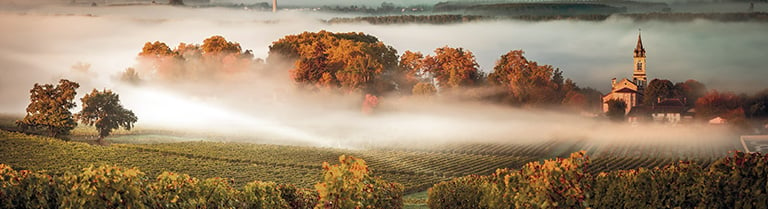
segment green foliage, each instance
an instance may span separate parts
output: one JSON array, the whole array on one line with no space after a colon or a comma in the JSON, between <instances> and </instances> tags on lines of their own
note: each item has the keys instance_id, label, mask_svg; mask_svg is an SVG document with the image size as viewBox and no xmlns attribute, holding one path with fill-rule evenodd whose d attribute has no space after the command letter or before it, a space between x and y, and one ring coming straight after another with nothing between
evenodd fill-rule
<instances>
[{"instance_id":1,"label":"green foliage","mask_svg":"<svg viewBox=\"0 0 768 209\"><path fill-rule=\"evenodd\" d=\"M83 104L82 110L79 113L75 114L75 118L87 125L97 127L99 134L99 140L101 140L109 135L112 130L122 127L129 131L137 120L137 118L133 112L122 107L120 103L119 96L109 90L99 91L94 88L91 93L84 96L81 100Z\"/></svg>"},{"instance_id":2,"label":"green foliage","mask_svg":"<svg viewBox=\"0 0 768 209\"><path fill-rule=\"evenodd\" d=\"M79 88L79 84L65 79L61 79L58 85L47 84L41 85L36 83L30 91L30 103L26 109L26 115L24 119L16 122L20 129L30 132L37 132L38 129L43 129L48 136L57 137L68 135L71 130L74 129L77 124L69 110L77 105L73 101L77 92L76 89Z\"/></svg>"},{"instance_id":3,"label":"green foliage","mask_svg":"<svg viewBox=\"0 0 768 209\"><path fill-rule=\"evenodd\" d=\"M403 190L402 185L395 183L389 183L377 178L370 176L368 168L364 160L350 156L343 155L339 157L339 165L330 165L326 162L323 163L323 180L314 186L318 190L319 201L315 208L336 208L340 209L351 208L402 208L403 204L402 200Z\"/></svg>"}]
</instances>

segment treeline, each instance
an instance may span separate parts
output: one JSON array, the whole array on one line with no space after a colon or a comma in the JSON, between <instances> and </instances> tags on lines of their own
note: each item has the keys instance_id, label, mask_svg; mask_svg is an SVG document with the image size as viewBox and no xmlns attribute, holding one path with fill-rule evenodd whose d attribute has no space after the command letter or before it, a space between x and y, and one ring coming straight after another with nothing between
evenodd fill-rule
<instances>
[{"instance_id":1,"label":"treeline","mask_svg":"<svg viewBox=\"0 0 768 209\"><path fill-rule=\"evenodd\" d=\"M289 184L255 181L247 184L241 189L233 188L231 180L223 178L198 179L185 174L165 172L152 179L136 168L124 168L111 166L89 167L79 173L54 176L25 170L17 171L6 165L0 164L0 208L271 208L330 208L334 209L351 208L402 208L402 200L403 186L397 183L390 183L370 175L364 160L340 155L338 165L323 164L323 180L315 186L315 190L298 188Z\"/></svg>"},{"instance_id":2,"label":"treeline","mask_svg":"<svg viewBox=\"0 0 768 209\"><path fill-rule=\"evenodd\" d=\"M488 16L468 15L454 15L447 14L443 15L411 15L389 16L372 16L348 18L333 18L325 22L332 24L354 23L363 22L380 25L383 24L408 24L412 23L425 24L443 24L464 23L485 20L493 20L498 18Z\"/></svg>"},{"instance_id":3,"label":"treeline","mask_svg":"<svg viewBox=\"0 0 768 209\"><path fill-rule=\"evenodd\" d=\"M425 55L420 52L405 51L400 57L391 46L385 45L375 37L361 33L335 33L320 31L287 36L272 43L267 60L270 65L280 61L294 64L287 66L292 80L305 89L338 89L345 93L356 92L374 95L430 96L435 95L453 95L477 100L502 103L517 106L541 107L565 104L580 110L595 106L600 93L592 89L578 87L575 82L562 76L562 71L549 65L543 65L526 58L522 50L513 50L501 56L492 73L486 74L478 69L478 65L472 52L462 48L442 47L435 49L433 55Z\"/></svg>"},{"instance_id":4,"label":"treeline","mask_svg":"<svg viewBox=\"0 0 768 209\"><path fill-rule=\"evenodd\" d=\"M433 208L615 208L756 208L764 207L768 196L768 178L765 174L768 170L768 154L734 152L732 156L725 157L705 168L699 166L694 163L682 162L658 168L614 171L592 175L586 172L591 162L584 152L577 152L569 157L530 163L518 170L510 169L499 169L493 174L486 176L475 175L457 178L437 184L428 191L428 207Z\"/></svg>"},{"instance_id":5,"label":"treeline","mask_svg":"<svg viewBox=\"0 0 768 209\"><path fill-rule=\"evenodd\" d=\"M742 12L740 13L644 13L622 14L522 14L511 16L488 16L487 14L481 15L452 14L430 15L408 15L376 16L345 18L333 18L325 22L333 24L354 23L364 22L371 24L450 24L483 21L508 20L537 21L571 20L592 21L603 21L613 16L623 18L628 18L634 21L651 21L655 20L660 21L690 22L699 19L704 20L724 22L764 22L768 21L768 13L760 12Z\"/></svg>"},{"instance_id":6,"label":"treeline","mask_svg":"<svg viewBox=\"0 0 768 209\"><path fill-rule=\"evenodd\" d=\"M184 81L184 80L201 81L220 79L228 79L237 78L240 74L256 70L264 61L254 58L251 50L242 50L240 44L228 41L223 36L213 36L204 40L202 44L193 44L181 43L176 47L172 49L165 43L157 41L153 42L147 42L138 55L139 64L134 68L127 68L121 76L121 80L133 83L139 83L145 80Z\"/></svg>"}]
</instances>

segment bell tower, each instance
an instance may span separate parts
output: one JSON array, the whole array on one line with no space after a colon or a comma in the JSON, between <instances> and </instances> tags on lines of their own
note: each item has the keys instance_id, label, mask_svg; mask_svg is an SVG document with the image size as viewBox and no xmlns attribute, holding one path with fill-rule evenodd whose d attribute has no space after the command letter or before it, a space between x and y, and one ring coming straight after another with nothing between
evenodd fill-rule
<instances>
[{"instance_id":1,"label":"bell tower","mask_svg":"<svg viewBox=\"0 0 768 209\"><path fill-rule=\"evenodd\" d=\"M647 64L646 63L646 52L643 46L640 33L639 32L636 48L634 49L633 82L638 86L638 90L644 89L647 83L646 68Z\"/></svg>"}]
</instances>

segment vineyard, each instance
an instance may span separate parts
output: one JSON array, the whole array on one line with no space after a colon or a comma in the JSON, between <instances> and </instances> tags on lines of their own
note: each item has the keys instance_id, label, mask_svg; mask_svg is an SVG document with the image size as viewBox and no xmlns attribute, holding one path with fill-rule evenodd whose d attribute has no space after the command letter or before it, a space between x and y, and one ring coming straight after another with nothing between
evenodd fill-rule
<instances>
[{"instance_id":1,"label":"vineyard","mask_svg":"<svg viewBox=\"0 0 768 209\"><path fill-rule=\"evenodd\" d=\"M139 168L150 176L159 174L164 171L186 173L199 178L224 177L233 179L234 185L239 186L255 180L294 184L304 188L311 188L320 177L318 173L323 162L332 162L341 155L349 155L365 159L373 174L388 181L402 183L407 193L423 191L438 182L457 177L475 174L487 175L499 168L519 168L526 163L564 156L579 150L586 150L593 161L587 171L594 174L598 172L662 166L682 160L696 162L703 167L726 155L728 151L737 148L731 144L712 144L683 147L652 145L603 145L579 141L553 140L523 144L489 144L473 143L437 145L429 148L392 148L344 149L246 143L213 141L208 137L191 137L165 132L140 131L122 133L110 139L112 146L95 146L79 142L66 142L60 140L2 131L0 135L0 162L18 169L43 170L52 173L77 172L91 165L114 165Z\"/></svg>"}]
</instances>

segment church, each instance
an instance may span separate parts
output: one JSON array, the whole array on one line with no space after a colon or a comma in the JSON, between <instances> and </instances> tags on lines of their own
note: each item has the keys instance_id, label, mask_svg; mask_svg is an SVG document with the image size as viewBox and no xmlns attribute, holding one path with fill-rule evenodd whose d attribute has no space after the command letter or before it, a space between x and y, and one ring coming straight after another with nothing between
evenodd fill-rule
<instances>
[{"instance_id":1,"label":"church","mask_svg":"<svg viewBox=\"0 0 768 209\"><path fill-rule=\"evenodd\" d=\"M618 99L622 100L627 104L626 107L625 113L629 113L632 109L642 104L644 91L647 83L646 68L646 52L643 46L640 34L639 33L636 47L634 51L633 75L631 80L624 78L618 81L613 77L611 84L611 91L602 97L603 112L608 112L608 101L612 99Z\"/></svg>"}]
</instances>

